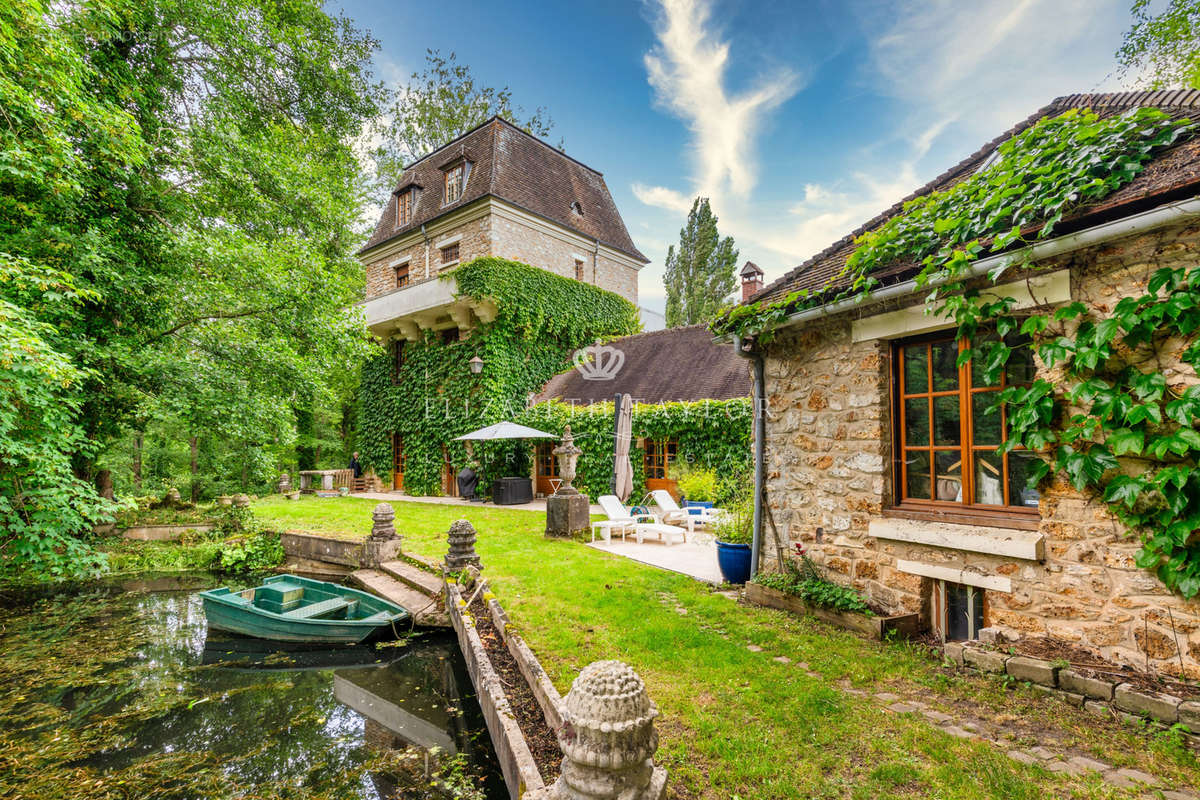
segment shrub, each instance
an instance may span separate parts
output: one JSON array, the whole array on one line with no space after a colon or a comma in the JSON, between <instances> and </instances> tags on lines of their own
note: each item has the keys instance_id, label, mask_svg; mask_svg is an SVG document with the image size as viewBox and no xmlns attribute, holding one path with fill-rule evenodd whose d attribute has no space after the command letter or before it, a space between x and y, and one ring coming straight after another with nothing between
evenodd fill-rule
<instances>
[{"instance_id":1,"label":"shrub","mask_svg":"<svg viewBox=\"0 0 1200 800\"><path fill-rule=\"evenodd\" d=\"M686 500L701 501L713 501L717 490L718 479L714 470L683 467L678 469L675 477L680 493Z\"/></svg>"},{"instance_id":2,"label":"shrub","mask_svg":"<svg viewBox=\"0 0 1200 800\"><path fill-rule=\"evenodd\" d=\"M718 540L730 544L751 544L753 532L753 507L747 503L739 503L731 506L718 516L713 525L713 532Z\"/></svg>"},{"instance_id":3,"label":"shrub","mask_svg":"<svg viewBox=\"0 0 1200 800\"><path fill-rule=\"evenodd\" d=\"M853 588L834 583L822 577L816 566L807 555L802 555L799 566L792 562L786 562L783 571L772 573L759 573L752 581L757 584L800 597L807 603L817 607L862 614L872 616L872 612L859 592Z\"/></svg>"}]
</instances>

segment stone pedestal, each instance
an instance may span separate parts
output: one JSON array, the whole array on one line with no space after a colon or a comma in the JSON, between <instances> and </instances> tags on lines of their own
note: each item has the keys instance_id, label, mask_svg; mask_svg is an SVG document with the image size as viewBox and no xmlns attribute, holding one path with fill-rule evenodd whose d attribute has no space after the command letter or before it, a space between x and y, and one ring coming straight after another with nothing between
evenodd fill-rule
<instances>
[{"instance_id":1,"label":"stone pedestal","mask_svg":"<svg viewBox=\"0 0 1200 800\"><path fill-rule=\"evenodd\" d=\"M576 492L570 494L555 494L546 499L546 521L545 536L550 537L571 537L581 532L586 532L590 526L590 502L587 495Z\"/></svg>"},{"instance_id":2,"label":"stone pedestal","mask_svg":"<svg viewBox=\"0 0 1200 800\"><path fill-rule=\"evenodd\" d=\"M276 487L279 494L289 494L292 490L292 485L288 473L282 473Z\"/></svg>"},{"instance_id":3,"label":"stone pedestal","mask_svg":"<svg viewBox=\"0 0 1200 800\"><path fill-rule=\"evenodd\" d=\"M447 572L459 572L469 566L473 566L479 569L483 569L479 557L475 551L476 531L468 520L460 519L452 523L448 536L448 550L444 564Z\"/></svg>"},{"instance_id":4,"label":"stone pedestal","mask_svg":"<svg viewBox=\"0 0 1200 800\"><path fill-rule=\"evenodd\" d=\"M401 538L396 532L394 526L394 510L388 503L379 503L372 512L373 524L372 532L364 542L362 550L362 566L367 567L376 567L382 562L395 559L401 553Z\"/></svg>"}]
</instances>

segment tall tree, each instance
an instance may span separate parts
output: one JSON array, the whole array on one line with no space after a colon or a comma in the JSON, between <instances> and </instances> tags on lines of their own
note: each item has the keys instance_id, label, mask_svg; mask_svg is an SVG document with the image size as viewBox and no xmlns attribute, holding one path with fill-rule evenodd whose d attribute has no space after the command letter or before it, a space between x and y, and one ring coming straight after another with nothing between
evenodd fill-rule
<instances>
[{"instance_id":1,"label":"tall tree","mask_svg":"<svg viewBox=\"0 0 1200 800\"><path fill-rule=\"evenodd\" d=\"M404 166L489 119L498 115L536 136L544 137L552 130L553 122L544 108L538 107L528 115L522 107L513 105L511 90L506 86L499 89L478 84L467 65L457 62L454 52L444 58L438 50L427 50L424 69L411 75L410 82L396 91L388 113L381 121L381 128L377 133L382 142L374 152L378 191L384 198L397 184Z\"/></svg>"},{"instance_id":2,"label":"tall tree","mask_svg":"<svg viewBox=\"0 0 1200 800\"><path fill-rule=\"evenodd\" d=\"M1200 0L1172 0L1156 15L1150 11L1151 0L1134 0L1132 5L1133 23L1117 53L1123 76L1133 76L1136 81L1153 89L1163 89L1185 87L1200 89Z\"/></svg>"},{"instance_id":3,"label":"tall tree","mask_svg":"<svg viewBox=\"0 0 1200 800\"><path fill-rule=\"evenodd\" d=\"M365 124L379 115L384 96L368 71L375 42L344 20L327 16L317 0L80 0L70 3L12 0L0 4L0 322L0 341L0 565L64 569L79 539L105 509L91 484L101 449L124 431L156 416L187 420L190 432L244 444L294 437L293 399L302 391L319 401L332 397L330 375L353 366L370 350L361 321L345 310L357 299L363 277L353 254L366 187L352 149Z\"/></svg>"},{"instance_id":4,"label":"tall tree","mask_svg":"<svg viewBox=\"0 0 1200 800\"><path fill-rule=\"evenodd\" d=\"M669 328L708 322L727 304L727 299L736 287L735 269L738 256L732 237L720 237L717 226L718 219L711 209L708 198L697 197L689 214L686 224L681 230L678 248L673 245L668 249L664 282L667 294L666 323Z\"/></svg>"}]
</instances>

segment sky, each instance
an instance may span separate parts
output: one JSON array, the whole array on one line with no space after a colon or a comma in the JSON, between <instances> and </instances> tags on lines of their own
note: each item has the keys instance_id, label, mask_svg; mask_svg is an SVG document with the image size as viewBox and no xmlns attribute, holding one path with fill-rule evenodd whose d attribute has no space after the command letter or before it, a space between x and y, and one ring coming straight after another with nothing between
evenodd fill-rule
<instances>
[{"instance_id":1,"label":"sky","mask_svg":"<svg viewBox=\"0 0 1200 800\"><path fill-rule=\"evenodd\" d=\"M742 261L755 261L771 281L869 219L1059 95L1120 89L1113 56L1130 21L1129 0L764 0L606 0L591 3L392 0L331 4L381 41L374 65L381 80L401 83L422 67L426 48L456 53L481 84L510 87L517 105L546 108L555 123L548 140L602 173L634 241L651 262L639 273L640 304L660 311L664 308L663 268L667 247L676 242L694 196L709 196L723 234L733 235Z\"/></svg>"}]
</instances>

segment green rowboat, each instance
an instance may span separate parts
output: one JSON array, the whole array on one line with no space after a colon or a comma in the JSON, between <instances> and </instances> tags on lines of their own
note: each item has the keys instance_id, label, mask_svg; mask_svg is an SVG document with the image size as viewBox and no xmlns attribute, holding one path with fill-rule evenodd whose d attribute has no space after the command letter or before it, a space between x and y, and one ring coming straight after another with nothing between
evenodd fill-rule
<instances>
[{"instance_id":1,"label":"green rowboat","mask_svg":"<svg viewBox=\"0 0 1200 800\"><path fill-rule=\"evenodd\" d=\"M200 593L209 627L257 638L277 641L348 645L357 644L373 638L394 635L398 625L408 623L410 615L407 609L371 594L344 586L288 574L268 577L261 586L240 591L234 591L224 587Z\"/></svg>"}]
</instances>

